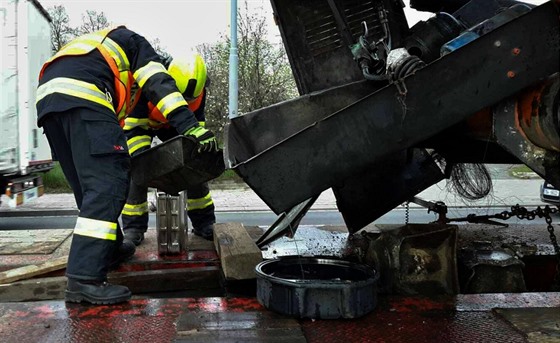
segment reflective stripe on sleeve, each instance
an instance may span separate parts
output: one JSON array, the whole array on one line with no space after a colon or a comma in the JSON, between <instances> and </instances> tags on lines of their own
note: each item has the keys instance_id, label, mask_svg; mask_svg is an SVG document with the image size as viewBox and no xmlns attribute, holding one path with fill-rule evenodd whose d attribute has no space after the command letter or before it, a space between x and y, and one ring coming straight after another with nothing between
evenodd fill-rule
<instances>
[{"instance_id":1,"label":"reflective stripe on sleeve","mask_svg":"<svg viewBox=\"0 0 560 343\"><path fill-rule=\"evenodd\" d=\"M160 73L167 73L167 71L161 63L150 61L148 64L138 69L133 75L134 78L140 87L143 87L146 81L155 74Z\"/></svg>"},{"instance_id":2,"label":"reflective stripe on sleeve","mask_svg":"<svg viewBox=\"0 0 560 343\"><path fill-rule=\"evenodd\" d=\"M148 146L148 148L151 144L151 137L148 135L143 135L139 136L136 136L126 141L129 149L129 154L132 154L142 147Z\"/></svg>"},{"instance_id":3,"label":"reflective stripe on sleeve","mask_svg":"<svg viewBox=\"0 0 560 343\"><path fill-rule=\"evenodd\" d=\"M156 106L165 118L169 115L172 111L181 106L188 106L188 105L181 93L177 92L173 92L160 100Z\"/></svg>"},{"instance_id":4,"label":"reflective stripe on sleeve","mask_svg":"<svg viewBox=\"0 0 560 343\"><path fill-rule=\"evenodd\" d=\"M127 117L124 121L123 131L124 130L132 130L133 128L140 127L144 129L148 129L149 127L149 119L147 118L139 118Z\"/></svg>"},{"instance_id":5,"label":"reflective stripe on sleeve","mask_svg":"<svg viewBox=\"0 0 560 343\"><path fill-rule=\"evenodd\" d=\"M187 202L187 210L192 210L203 209L208 207L213 204L213 201L209 192L205 197L201 198L193 199L188 199Z\"/></svg>"},{"instance_id":6,"label":"reflective stripe on sleeve","mask_svg":"<svg viewBox=\"0 0 560 343\"><path fill-rule=\"evenodd\" d=\"M122 212L123 215L134 216L140 216L145 214L148 213L148 204L149 203L146 202L139 204L125 204L125 205Z\"/></svg>"},{"instance_id":7,"label":"reflective stripe on sleeve","mask_svg":"<svg viewBox=\"0 0 560 343\"><path fill-rule=\"evenodd\" d=\"M78 217L75 226L74 230L74 234L95 238L107 240L116 240L116 235L117 223L86 218L82 217Z\"/></svg>"},{"instance_id":8,"label":"reflective stripe on sleeve","mask_svg":"<svg viewBox=\"0 0 560 343\"><path fill-rule=\"evenodd\" d=\"M125 53L120 46L111 39L107 37L103 40L103 44L117 63L118 67L119 67L119 71L129 70L130 68L128 59Z\"/></svg>"},{"instance_id":9,"label":"reflective stripe on sleeve","mask_svg":"<svg viewBox=\"0 0 560 343\"><path fill-rule=\"evenodd\" d=\"M93 84L71 78L59 77L60 78L55 78L41 85L37 90L37 103L45 97L51 94L56 93L66 94L91 101L99 104L109 109L114 113L115 111L111 102L107 101L107 96Z\"/></svg>"},{"instance_id":10,"label":"reflective stripe on sleeve","mask_svg":"<svg viewBox=\"0 0 560 343\"><path fill-rule=\"evenodd\" d=\"M201 127L205 127L206 125L205 121L198 121L199 126Z\"/></svg>"}]
</instances>

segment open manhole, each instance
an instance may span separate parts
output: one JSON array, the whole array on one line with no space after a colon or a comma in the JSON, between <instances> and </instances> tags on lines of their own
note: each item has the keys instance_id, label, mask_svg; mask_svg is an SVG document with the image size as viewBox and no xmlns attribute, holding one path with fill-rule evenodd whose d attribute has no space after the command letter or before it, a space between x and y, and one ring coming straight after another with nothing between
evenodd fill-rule
<instances>
[{"instance_id":1,"label":"open manhole","mask_svg":"<svg viewBox=\"0 0 560 343\"><path fill-rule=\"evenodd\" d=\"M256 266L257 284L257 299L266 308L280 313L301 318L325 319L348 318L356 318L371 312L377 304L377 291L376 286L378 277L377 273L372 267L338 259L291 256L262 262Z\"/></svg>"}]
</instances>

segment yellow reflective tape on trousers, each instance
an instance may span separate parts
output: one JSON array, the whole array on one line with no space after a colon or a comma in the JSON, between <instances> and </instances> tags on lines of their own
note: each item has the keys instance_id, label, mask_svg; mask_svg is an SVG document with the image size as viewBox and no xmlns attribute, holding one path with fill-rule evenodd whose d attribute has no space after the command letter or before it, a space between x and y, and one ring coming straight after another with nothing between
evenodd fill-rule
<instances>
[{"instance_id":1,"label":"yellow reflective tape on trousers","mask_svg":"<svg viewBox=\"0 0 560 343\"><path fill-rule=\"evenodd\" d=\"M133 128L140 127L144 129L149 129L149 119L147 118L137 118L127 117L124 121L123 131L124 130L132 130Z\"/></svg>"},{"instance_id":2,"label":"yellow reflective tape on trousers","mask_svg":"<svg viewBox=\"0 0 560 343\"><path fill-rule=\"evenodd\" d=\"M146 202L139 204L125 204L125 205L122 212L123 215L134 216L140 216L145 214L148 213L148 204L149 203Z\"/></svg>"},{"instance_id":3,"label":"yellow reflective tape on trousers","mask_svg":"<svg viewBox=\"0 0 560 343\"><path fill-rule=\"evenodd\" d=\"M203 209L208 207L213 204L213 201L209 192L205 197L201 198L193 199L188 199L187 202L187 210L192 210Z\"/></svg>"},{"instance_id":4,"label":"yellow reflective tape on trousers","mask_svg":"<svg viewBox=\"0 0 560 343\"><path fill-rule=\"evenodd\" d=\"M129 154L132 154L142 147L148 146L148 148L151 144L151 137L147 135L143 135L141 136L137 136L127 140L127 144L129 149Z\"/></svg>"},{"instance_id":5,"label":"yellow reflective tape on trousers","mask_svg":"<svg viewBox=\"0 0 560 343\"><path fill-rule=\"evenodd\" d=\"M173 92L160 100L156 106L165 118L169 115L172 111L181 106L188 106L188 105L181 93L177 92Z\"/></svg>"},{"instance_id":6,"label":"yellow reflective tape on trousers","mask_svg":"<svg viewBox=\"0 0 560 343\"><path fill-rule=\"evenodd\" d=\"M99 104L110 109L114 114L115 112L112 103L107 100L107 96L93 84L78 80L69 78L59 77L60 78L55 78L41 85L37 90L37 103L45 97L51 94L56 93L65 94L91 101Z\"/></svg>"},{"instance_id":7,"label":"yellow reflective tape on trousers","mask_svg":"<svg viewBox=\"0 0 560 343\"><path fill-rule=\"evenodd\" d=\"M74 234L95 238L107 240L116 240L116 235L117 223L87 218L82 217L78 217L75 226L74 230Z\"/></svg>"},{"instance_id":8,"label":"yellow reflective tape on trousers","mask_svg":"<svg viewBox=\"0 0 560 343\"><path fill-rule=\"evenodd\" d=\"M150 61L148 64L138 69L133 75L134 78L140 87L143 87L145 83L149 78L155 74L160 73L167 73L167 71L161 63Z\"/></svg>"}]
</instances>

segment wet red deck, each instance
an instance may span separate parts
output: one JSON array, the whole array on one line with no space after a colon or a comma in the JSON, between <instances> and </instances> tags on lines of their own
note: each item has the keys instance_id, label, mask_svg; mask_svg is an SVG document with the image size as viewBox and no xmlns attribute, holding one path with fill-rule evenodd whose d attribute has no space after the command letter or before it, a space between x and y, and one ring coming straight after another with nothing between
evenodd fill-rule
<instances>
[{"instance_id":1,"label":"wet red deck","mask_svg":"<svg viewBox=\"0 0 560 343\"><path fill-rule=\"evenodd\" d=\"M527 342L526 334L518 330L494 309L499 308L549 308L560 307L560 293L524 293L520 294L496 294L462 295L437 299L418 297L381 297L378 307L370 314L358 319L348 320L296 320L273 313L265 309L253 298L207 298L135 299L125 304L109 306L91 306L76 304L67 304L61 301L17 303L0 303L0 335L4 342L183 342L318 342L322 343L335 342Z\"/></svg>"}]
</instances>

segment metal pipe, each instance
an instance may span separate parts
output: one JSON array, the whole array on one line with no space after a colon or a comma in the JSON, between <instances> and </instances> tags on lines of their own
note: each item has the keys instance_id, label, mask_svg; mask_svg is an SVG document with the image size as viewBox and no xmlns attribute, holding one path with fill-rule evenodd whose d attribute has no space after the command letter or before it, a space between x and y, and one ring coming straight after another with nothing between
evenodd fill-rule
<instances>
[{"instance_id":1,"label":"metal pipe","mask_svg":"<svg viewBox=\"0 0 560 343\"><path fill-rule=\"evenodd\" d=\"M229 119L232 119L238 116L238 59L237 36L237 0L231 0L231 24L229 65Z\"/></svg>"}]
</instances>

